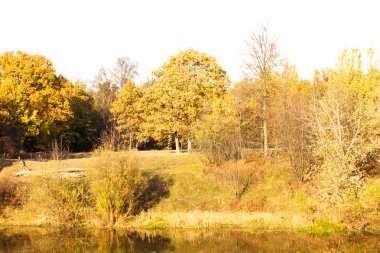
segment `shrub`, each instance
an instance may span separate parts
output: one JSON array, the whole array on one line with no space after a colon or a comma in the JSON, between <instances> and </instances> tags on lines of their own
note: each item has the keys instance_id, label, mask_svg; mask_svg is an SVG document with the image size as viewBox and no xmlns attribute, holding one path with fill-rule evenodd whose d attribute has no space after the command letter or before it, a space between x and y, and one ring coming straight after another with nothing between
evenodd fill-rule
<instances>
[{"instance_id":1,"label":"shrub","mask_svg":"<svg viewBox=\"0 0 380 253\"><path fill-rule=\"evenodd\" d=\"M365 184L360 194L358 199L355 199L347 203L343 211L343 222L349 224L353 227L357 229L365 229L370 228L379 224L380 200L380 181L376 181L369 183Z\"/></svg>"},{"instance_id":2,"label":"shrub","mask_svg":"<svg viewBox=\"0 0 380 253\"><path fill-rule=\"evenodd\" d=\"M63 142L62 138L59 140L61 141L53 140L50 146L50 155L51 159L56 161L59 162L68 158L69 154L69 147L64 145Z\"/></svg>"},{"instance_id":3,"label":"shrub","mask_svg":"<svg viewBox=\"0 0 380 253\"><path fill-rule=\"evenodd\" d=\"M315 223L316 220L318 206L315 200L310 196L304 192L299 192L297 191L294 195L295 206L297 211L300 211L304 213L308 219Z\"/></svg>"},{"instance_id":4,"label":"shrub","mask_svg":"<svg viewBox=\"0 0 380 253\"><path fill-rule=\"evenodd\" d=\"M25 202L28 196L27 185L13 176L5 176L7 177L0 178L0 213L5 207L9 206L14 207L18 207L22 206Z\"/></svg>"},{"instance_id":5,"label":"shrub","mask_svg":"<svg viewBox=\"0 0 380 253\"><path fill-rule=\"evenodd\" d=\"M360 197L364 203L365 206L373 210L373 211L380 212L380 180L378 180L378 183L370 184L366 185L364 188L362 193Z\"/></svg>"},{"instance_id":6,"label":"shrub","mask_svg":"<svg viewBox=\"0 0 380 253\"><path fill-rule=\"evenodd\" d=\"M95 179L92 185L92 189L96 202L97 207L103 216L106 223L110 226L114 225L120 216L131 216L139 214L141 211L145 211L157 204L161 199L169 196L169 188L171 181L166 181L159 176L153 176L145 174L138 170L137 165L133 159L126 157L113 157L109 154L100 158L102 160L98 164Z\"/></svg>"},{"instance_id":7,"label":"shrub","mask_svg":"<svg viewBox=\"0 0 380 253\"><path fill-rule=\"evenodd\" d=\"M253 183L258 181L258 176L251 164L247 163L242 160L236 161L229 161L225 162L219 166L212 165L204 168L204 172L206 175L209 174L215 176L217 180L222 181L228 184L232 189L236 200L239 201L242 197L242 196L248 192Z\"/></svg>"},{"instance_id":8,"label":"shrub","mask_svg":"<svg viewBox=\"0 0 380 253\"><path fill-rule=\"evenodd\" d=\"M363 157L356 162L356 166L366 173L368 175L373 176L380 175L380 149L376 149L371 152L367 153L363 159Z\"/></svg>"},{"instance_id":9,"label":"shrub","mask_svg":"<svg viewBox=\"0 0 380 253\"><path fill-rule=\"evenodd\" d=\"M99 142L96 149L97 152L110 151L116 151L125 150L125 144L122 138L121 133L114 127L116 126L111 126L107 128L100 134L100 137Z\"/></svg>"},{"instance_id":10,"label":"shrub","mask_svg":"<svg viewBox=\"0 0 380 253\"><path fill-rule=\"evenodd\" d=\"M365 229L370 221L369 218L370 210L362 205L358 199L354 199L350 201L349 201L343 206L340 208L335 209L335 210L334 214L329 216L336 216L340 218L339 222L346 224L355 229L361 229L359 230Z\"/></svg>"},{"instance_id":11,"label":"shrub","mask_svg":"<svg viewBox=\"0 0 380 253\"><path fill-rule=\"evenodd\" d=\"M45 198L42 204L45 208L45 212L52 216L60 225L69 226L75 226L80 225L84 218L85 218L86 212L92 203L92 199L89 182L85 179L81 178L80 179L76 178L58 178L50 179L46 178L40 186L45 194Z\"/></svg>"}]
</instances>

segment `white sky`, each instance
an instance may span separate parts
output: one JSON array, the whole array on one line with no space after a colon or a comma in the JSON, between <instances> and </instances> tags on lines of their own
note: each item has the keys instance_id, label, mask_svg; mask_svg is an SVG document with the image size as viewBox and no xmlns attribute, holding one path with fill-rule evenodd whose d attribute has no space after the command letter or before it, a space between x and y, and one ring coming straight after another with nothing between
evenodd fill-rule
<instances>
[{"instance_id":1,"label":"white sky","mask_svg":"<svg viewBox=\"0 0 380 253\"><path fill-rule=\"evenodd\" d=\"M225 69L234 83L243 77L241 66L245 58L245 41L251 32L256 30L261 23L269 25L269 31L272 36L276 37L283 56L296 66L300 76L304 78L312 78L314 70L335 65L338 53L345 48L360 48L364 54L369 47L373 47L378 54L380 47L380 2L367 0L350 1L346 0L289 1L219 0L100 0L0 0L0 52L21 50L31 54L42 54L52 61L58 73L72 80L91 81L101 66L111 68L117 57L128 56L139 62L139 72L138 83L145 81L152 71L162 65L171 56L190 47L204 52L215 57L220 65Z\"/></svg>"}]
</instances>

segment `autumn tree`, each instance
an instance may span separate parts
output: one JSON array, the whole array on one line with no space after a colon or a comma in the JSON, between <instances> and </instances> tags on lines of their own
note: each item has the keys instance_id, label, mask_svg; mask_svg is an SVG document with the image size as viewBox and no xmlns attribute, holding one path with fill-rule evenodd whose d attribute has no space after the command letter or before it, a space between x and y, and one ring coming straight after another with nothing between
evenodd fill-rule
<instances>
[{"instance_id":1,"label":"autumn tree","mask_svg":"<svg viewBox=\"0 0 380 253\"><path fill-rule=\"evenodd\" d=\"M57 99L57 90L54 88L60 84L56 82L55 71L50 61L41 56L31 56L21 52L9 52L4 54L0 58L0 63L1 95L3 103L3 115L6 115L8 123L14 130L13 137L23 144L28 141L28 139L39 135L41 127L48 127L55 120L60 120L68 116L68 112L60 102L55 105L51 104L49 108L46 100L53 100ZM51 118L44 118L40 111L43 107L45 112L48 108L54 112Z\"/></svg>"},{"instance_id":2,"label":"autumn tree","mask_svg":"<svg viewBox=\"0 0 380 253\"><path fill-rule=\"evenodd\" d=\"M51 62L43 56L35 55L31 55L21 52L7 52L0 56L0 84L1 118L5 128L3 131L23 147L30 150L41 149L46 149L52 140L60 137L70 132L74 133L72 127L71 120L77 116L72 103L75 100L80 100L84 99L83 94L87 94L83 87L78 87L62 77L57 76ZM86 127L91 129L92 123L86 121ZM75 92L79 88L81 92Z\"/></svg>"},{"instance_id":3,"label":"autumn tree","mask_svg":"<svg viewBox=\"0 0 380 253\"><path fill-rule=\"evenodd\" d=\"M116 123L116 128L121 134L122 138L128 142L129 149L133 148L132 147L133 143L138 144L136 140L140 125L142 121L141 106L140 102L142 95L142 93L139 87L137 87L133 81L128 80L117 96L116 101L112 105L110 110L113 119Z\"/></svg>"},{"instance_id":4,"label":"autumn tree","mask_svg":"<svg viewBox=\"0 0 380 253\"><path fill-rule=\"evenodd\" d=\"M357 194L363 182L363 172L358 164L369 153L374 151L379 146L379 113L377 105L380 75L378 67L371 60L367 72L363 70L360 51L356 50L346 51L341 54L336 68L327 70L324 91L316 94L313 103L313 133L315 137L314 152L320 161L317 165L319 170L318 179L322 197L329 201L345 201L347 197ZM374 53L370 51L371 59Z\"/></svg>"},{"instance_id":5,"label":"autumn tree","mask_svg":"<svg viewBox=\"0 0 380 253\"><path fill-rule=\"evenodd\" d=\"M269 36L267 27L261 26L257 32L252 34L246 41L248 57L249 58L245 65L248 75L257 80L257 83L260 87L261 99L260 99L262 110L262 133L263 151L265 158L268 154L268 104L271 97L270 89L273 82L272 76L275 69L281 65L280 53L278 48L277 41Z\"/></svg>"},{"instance_id":6,"label":"autumn tree","mask_svg":"<svg viewBox=\"0 0 380 253\"><path fill-rule=\"evenodd\" d=\"M260 95L254 80L246 78L241 81L237 83L235 83L233 87L230 91L231 101L231 106L233 106L239 126L242 144L244 148L256 148L262 146L261 139L262 141L261 128L261 107L259 101Z\"/></svg>"},{"instance_id":7,"label":"autumn tree","mask_svg":"<svg viewBox=\"0 0 380 253\"><path fill-rule=\"evenodd\" d=\"M188 50L179 52L177 56L171 57L168 62L154 72L155 77L152 86L148 88L144 96L144 101L154 101L154 103L145 103L149 108L146 122L143 127L154 132L166 132L166 134L174 137L176 149L176 153L180 153L179 142L181 138L187 140L189 151L191 148L191 143L193 136L193 127L194 123L200 116L204 109L210 101L225 94L230 82L226 72L219 66L214 58L205 54L189 48Z\"/></svg>"},{"instance_id":8,"label":"autumn tree","mask_svg":"<svg viewBox=\"0 0 380 253\"><path fill-rule=\"evenodd\" d=\"M66 80L65 79L66 85L62 88L60 93L64 94L66 103L69 103L72 116L68 118L67 123L68 129L58 134L54 139L62 138L66 145L70 147L74 151L88 151L92 148L102 129L102 119L95 107L95 103L93 97L87 92L85 83L72 83Z\"/></svg>"},{"instance_id":9,"label":"autumn tree","mask_svg":"<svg viewBox=\"0 0 380 253\"><path fill-rule=\"evenodd\" d=\"M215 164L219 165L223 162L229 160L238 160L242 158L243 141L242 136L243 131L242 130L244 120L242 120L242 115L239 108L234 103L235 97L230 93L217 99L212 100L205 109L205 111L195 125L195 135L198 142L202 146L202 150L206 155L210 164Z\"/></svg>"}]
</instances>

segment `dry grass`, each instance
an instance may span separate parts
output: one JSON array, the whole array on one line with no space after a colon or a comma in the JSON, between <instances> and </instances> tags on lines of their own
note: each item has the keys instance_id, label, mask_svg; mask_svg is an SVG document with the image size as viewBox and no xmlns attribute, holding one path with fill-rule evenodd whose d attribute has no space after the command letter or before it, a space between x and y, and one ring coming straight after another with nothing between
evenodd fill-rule
<instances>
[{"instance_id":1,"label":"dry grass","mask_svg":"<svg viewBox=\"0 0 380 253\"><path fill-rule=\"evenodd\" d=\"M164 228L168 227L173 228L240 228L263 229L287 229L296 228L300 226L310 225L311 223L306 220L304 216L300 215L294 215L290 216L284 213L252 212L244 212L240 211L230 212L212 212L195 210L188 212L149 212L141 215L127 224L121 225L133 228Z\"/></svg>"}]
</instances>

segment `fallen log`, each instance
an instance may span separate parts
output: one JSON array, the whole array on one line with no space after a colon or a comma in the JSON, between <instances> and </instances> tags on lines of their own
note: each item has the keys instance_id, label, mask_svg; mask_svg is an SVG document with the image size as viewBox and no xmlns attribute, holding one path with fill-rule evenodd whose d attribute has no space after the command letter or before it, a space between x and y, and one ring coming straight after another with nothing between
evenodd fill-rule
<instances>
[{"instance_id":1,"label":"fallen log","mask_svg":"<svg viewBox=\"0 0 380 253\"><path fill-rule=\"evenodd\" d=\"M80 178L85 177L85 172L80 168L66 168L58 171L58 174L60 178ZM21 170L14 173L17 176L24 176L35 175L48 174L57 173L57 171L51 171L47 172L26 170Z\"/></svg>"}]
</instances>

